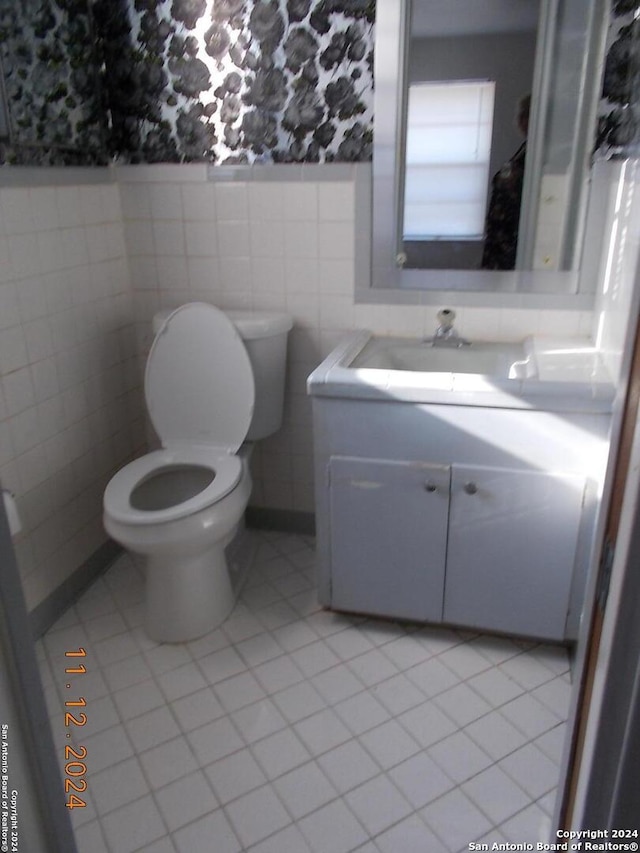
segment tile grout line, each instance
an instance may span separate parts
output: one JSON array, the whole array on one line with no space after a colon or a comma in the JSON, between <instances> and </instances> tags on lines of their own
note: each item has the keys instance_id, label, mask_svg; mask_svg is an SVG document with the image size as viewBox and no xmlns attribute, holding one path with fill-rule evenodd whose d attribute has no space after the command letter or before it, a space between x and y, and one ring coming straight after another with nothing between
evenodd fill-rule
<instances>
[{"instance_id":1,"label":"tile grout line","mask_svg":"<svg viewBox=\"0 0 640 853\"><path fill-rule=\"evenodd\" d=\"M548 796L548 792L534 799L527 793L500 763L511 755L526 747L532 746L552 763L556 763L535 743L543 735L564 724L555 712L533 694L536 689L560 679L567 673L554 670L538 660L537 664L548 670L549 678L528 688L499 668L504 663L519 658L527 660L526 655L538 648L545 648L544 644L531 644L529 649L519 649L507 658L495 663L472 644L481 641L483 635L473 632L465 636L446 627L442 630L454 635L455 639L445 647L435 651L429 643L433 638L425 637L418 639L414 635L425 634L434 629L375 620L370 618L330 613L317 608L305 614L294 607L296 618L286 622L273 621L266 613L271 609L275 616L278 607L297 599L299 604L304 601L305 588L296 589L296 584L290 581L287 588L287 577L303 576L306 583L310 582L308 567L296 566L288 555L303 552L308 548L308 544L300 545L302 541L298 536L292 544L299 546L292 550L277 551L272 542L265 538L266 545L276 551L257 568L259 582L244 586L244 593L258 587L271 588L279 598L263 606L253 607L245 603L243 615L247 620L247 627L243 628L242 619L238 620L238 632L223 629L224 645L214 651L198 654L193 647L185 646L186 655L183 660L173 662L168 666L155 661L153 652L163 646L145 647L141 640L139 627L132 626L125 609L127 603L117 599L108 584L104 583L105 591L117 609L104 613L85 617L74 607L73 611L76 621L51 631L48 636L52 636L62 631L80 627L91 642L106 642L104 649L110 648L108 642L112 638L129 636L136 645L140 657L150 674L148 678L138 679L127 686L113 690L104 675L106 669L129 659L111 660L105 655L97 668L109 691L104 698L110 698L129 747L133 749L133 754L114 765L107 765L104 770L111 769L135 757L148 791L139 798L143 799L150 794L167 830L167 836L174 844L174 837L183 827L170 832L156 794L178 781L196 774L203 776L217 806L226 816L238 839L239 834L226 807L247 795L263 788L271 790L290 819L287 828L298 823L274 783L288 774L304 767L316 767L337 795L317 808L304 814L303 818L314 814L329 805L342 802L369 838L374 839L383 833L372 835L348 804L347 795L357 791L376 779L385 779L411 809L410 814L384 828L383 832L387 832L412 815L417 817L428 826L420 815L420 811L439 799L439 796L418 808L414 808L390 775L391 771L420 754L428 755L441 770L446 778L450 778L446 770L429 751L448 737L461 732L471 739L490 764L451 789L464 793L462 786L487 770L497 768L508 777L529 801L523 812ZM310 713L290 721L286 718L286 724L255 740L249 740L235 722L235 716L239 711L256 706L268 700L276 709L275 697L298 685L308 685L316 690L319 677L334 672L347 673L361 689L338 698L331 698L331 688L326 686L327 694L319 693L323 704L321 709L315 709ZM530 697L549 713L557 718L557 723L533 736L515 726L525 741L495 761L466 729L470 725L497 712L509 725L514 725L513 721L500 713L500 708L524 697ZM245 750L268 777L266 782L224 803L220 801L206 771L217 763ZM376 772L374 776L348 788L341 794L324 772L318 761L321 757L350 743L357 743L376 766ZM149 776L139 757L179 737L188 742L190 754L197 769L191 770L155 789L151 786ZM255 745L283 732L287 732L297 740L307 754L307 760L272 777L267 773L268 767L263 764L254 750ZM198 758L189 740L189 735L219 720L227 719L243 746L208 763ZM409 756L404 756L388 766L383 766L362 740L362 736L393 721L410 740L415 748ZM166 708L172 720L180 734L140 751L134 745L128 730L128 724L160 708ZM402 716L423 705L430 705L445 717L455 727L453 732L440 738L428 747L424 748L407 726ZM329 711L344 725L349 737L318 752L301 740L296 727L315 716ZM193 729L186 730L176 712L175 703L204 690L210 691L225 713ZM490 709L462 725L452 718L445 707L437 702L438 698L460 686L467 686ZM357 732L347 720L343 720L337 707L357 697L370 697L380 703L388 719ZM150 681L165 700L163 704L126 717L124 712L114 700L114 696L121 691L143 684ZM500 672L522 690L517 696L495 706L469 682L475 677L496 670ZM376 688L400 676L405 676L421 695L422 699L396 712L375 695ZM455 679L454 683L428 696L409 676L410 671L429 661L437 661ZM265 694L261 697L229 709L221 693L215 689L225 684L229 685L243 675L250 675ZM211 682L201 662L211 655L227 650L234 652L242 663L242 670L217 681ZM261 679L256 670L275 661L286 661L299 676L297 680L279 689L270 691L265 678ZM462 651L466 647L487 660L487 667L462 676L448 666L447 658L438 659L455 649ZM370 655L370 661L375 659L375 651L383 655L394 671L379 681L370 684L362 680L357 669L349 665ZM161 678L188 666L193 666L195 672L200 675L206 687L199 685L170 699L167 685L170 680ZM405 638L415 640L416 644L426 655L421 662L407 666L390 656L391 649L384 649L393 642L398 641L397 652L401 654L400 642ZM289 650L283 647L274 633L298 624L305 625L317 638ZM317 643L318 649L327 648L337 660L317 670L312 666L306 672L297 661L304 659L304 653L295 658L295 654ZM127 629L92 641L86 626L103 617L108 621L109 616L121 618ZM330 639L341 635L346 638L353 631L371 643L371 648L354 655L342 652L331 643ZM263 635L273 643L279 654L261 660L249 654L249 645L244 649L240 648L241 644ZM292 591L284 594L264 574L264 565L280 560L288 563L288 571L275 575L275 579L281 579L281 586ZM49 668L49 674L53 679L56 694L61 698L60 687L53 675L54 669L51 663L54 645L43 641L43 660ZM96 813L96 817L79 826L87 825L96 820L102 832L102 819L118 810L120 806L102 814ZM251 626L251 618L255 618L263 629L257 632ZM475 800L471 799L477 809L493 825L492 821ZM257 842L258 846L287 827L283 828ZM189 826L203 819L201 815L185 825ZM276 537L284 542L291 541L286 537ZM509 820L521 813L517 811ZM148 840L142 847L149 845ZM242 596L239 603L243 605ZM318 634L316 627L321 629ZM114 649L118 646L112 643Z\"/></svg>"}]
</instances>

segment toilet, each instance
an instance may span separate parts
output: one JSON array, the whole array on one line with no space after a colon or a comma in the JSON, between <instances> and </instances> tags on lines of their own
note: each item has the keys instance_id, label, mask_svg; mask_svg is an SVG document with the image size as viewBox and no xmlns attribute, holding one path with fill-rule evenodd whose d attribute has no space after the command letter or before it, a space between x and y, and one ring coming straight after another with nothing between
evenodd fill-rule
<instances>
[{"instance_id":1,"label":"toilet","mask_svg":"<svg viewBox=\"0 0 640 853\"><path fill-rule=\"evenodd\" d=\"M281 427L287 335L292 323L288 315L264 312L224 312L206 303L191 303L154 317L155 337L147 359L144 384L147 409L162 446L124 466L107 484L103 502L105 531L117 542L145 558L146 590L146 631L157 642L187 642L215 629L228 617L236 602L224 552L241 522L252 490L245 442L267 437Z\"/></svg>"}]
</instances>

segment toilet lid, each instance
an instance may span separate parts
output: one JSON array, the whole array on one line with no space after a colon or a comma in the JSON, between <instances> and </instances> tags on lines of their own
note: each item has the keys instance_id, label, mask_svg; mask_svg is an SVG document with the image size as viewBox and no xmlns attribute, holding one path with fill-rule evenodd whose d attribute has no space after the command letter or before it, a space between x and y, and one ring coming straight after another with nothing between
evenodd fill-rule
<instances>
[{"instance_id":1,"label":"toilet lid","mask_svg":"<svg viewBox=\"0 0 640 853\"><path fill-rule=\"evenodd\" d=\"M202 303L190 303L175 310L165 321L153 342L147 361L145 376L145 396L152 423L165 447L180 443L213 446L234 454L244 441L252 419L255 395L253 373L248 354L234 325L223 312L213 306Z\"/></svg>"}]
</instances>

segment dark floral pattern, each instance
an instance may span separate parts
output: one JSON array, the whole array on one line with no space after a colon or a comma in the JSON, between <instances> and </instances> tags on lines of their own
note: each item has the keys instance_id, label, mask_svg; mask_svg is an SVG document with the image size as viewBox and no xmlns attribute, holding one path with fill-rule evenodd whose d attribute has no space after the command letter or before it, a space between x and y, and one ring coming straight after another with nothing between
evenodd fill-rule
<instances>
[{"instance_id":1,"label":"dark floral pattern","mask_svg":"<svg viewBox=\"0 0 640 853\"><path fill-rule=\"evenodd\" d=\"M107 163L105 108L100 92L91 17L86 0L40 0L36 3L0 3L0 54L5 77L5 87L12 131L11 144L0 142L0 163L56 165L99 165Z\"/></svg>"},{"instance_id":2,"label":"dark floral pattern","mask_svg":"<svg viewBox=\"0 0 640 853\"><path fill-rule=\"evenodd\" d=\"M16 4L0 4L0 34L13 125L24 143L51 144L50 158L24 144L20 158L13 151L12 162L30 161L103 163L114 157L130 163L206 161L216 163L352 161L371 158L373 81L372 63L374 0L38 0L21 5L25 20L16 15ZM0 148L0 158L7 159L6 150Z\"/></svg>"},{"instance_id":3,"label":"dark floral pattern","mask_svg":"<svg viewBox=\"0 0 640 853\"><path fill-rule=\"evenodd\" d=\"M98 42L105 69L103 78L110 118L109 153L131 163L203 160L214 163L353 161L371 159L373 85L372 66L374 0L178 0L93 0Z\"/></svg>"},{"instance_id":4,"label":"dark floral pattern","mask_svg":"<svg viewBox=\"0 0 640 853\"><path fill-rule=\"evenodd\" d=\"M602 96L599 112L596 145L596 157L636 154L640 139L640 22L635 18L640 10L640 0L617 0L613 4L608 42L609 46L605 63Z\"/></svg>"},{"instance_id":5,"label":"dark floral pattern","mask_svg":"<svg viewBox=\"0 0 640 853\"><path fill-rule=\"evenodd\" d=\"M194 29L199 19L204 15L206 7L206 0L174 0L171 6L171 16L175 21L183 23L187 29Z\"/></svg>"},{"instance_id":6,"label":"dark floral pattern","mask_svg":"<svg viewBox=\"0 0 640 853\"><path fill-rule=\"evenodd\" d=\"M309 30L303 27L295 27L290 32L284 44L285 62L285 67L295 74L297 74L305 63L313 58L317 52L318 46L318 42Z\"/></svg>"},{"instance_id":7,"label":"dark floral pattern","mask_svg":"<svg viewBox=\"0 0 640 853\"><path fill-rule=\"evenodd\" d=\"M373 27L375 0L36 0L24 4L0 0L0 47L13 135L11 146L0 141L0 163L59 165L98 165L114 157L130 163L203 161L225 163L280 162L325 162L370 160L372 155ZM598 130L596 157L636 151L640 138L640 26L635 17L640 9L640 0L613 0Z\"/></svg>"}]
</instances>

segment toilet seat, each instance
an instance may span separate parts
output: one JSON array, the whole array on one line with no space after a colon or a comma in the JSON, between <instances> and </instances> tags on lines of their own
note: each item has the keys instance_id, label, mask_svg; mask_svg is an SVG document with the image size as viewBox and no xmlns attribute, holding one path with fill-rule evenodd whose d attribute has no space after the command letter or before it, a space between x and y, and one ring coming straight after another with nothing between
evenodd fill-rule
<instances>
[{"instance_id":1,"label":"toilet seat","mask_svg":"<svg viewBox=\"0 0 640 853\"><path fill-rule=\"evenodd\" d=\"M229 453L236 453L245 439L252 419L255 400L254 376L248 353L236 328L228 317L214 306L203 303L189 303L173 311L165 320L154 340L146 364L144 387L147 408L153 425L165 448L175 443L214 447Z\"/></svg>"},{"instance_id":2,"label":"toilet seat","mask_svg":"<svg viewBox=\"0 0 640 853\"><path fill-rule=\"evenodd\" d=\"M195 513L221 500L235 488L242 474L242 462L239 457L211 448L185 446L154 451L127 464L109 481L104 494L104 510L113 520L133 525L150 524L160 524L182 518ZM181 465L192 465L207 468L215 474L214 479L205 488L183 502L158 510L143 510L134 508L131 504L131 497L136 487L156 474Z\"/></svg>"},{"instance_id":3,"label":"toilet seat","mask_svg":"<svg viewBox=\"0 0 640 853\"><path fill-rule=\"evenodd\" d=\"M189 516L220 501L236 487L242 475L242 461L235 455L245 439L252 419L255 396L253 371L248 354L234 325L222 311L206 303L189 303L173 311L165 320L154 340L147 360L144 385L148 412L164 449L149 453L123 467L106 486L103 503L105 512L112 520L132 525L160 524ZM146 480L181 466L194 466L208 469L215 476L206 486L186 499L159 509L142 509L132 505L132 495Z\"/></svg>"}]
</instances>

